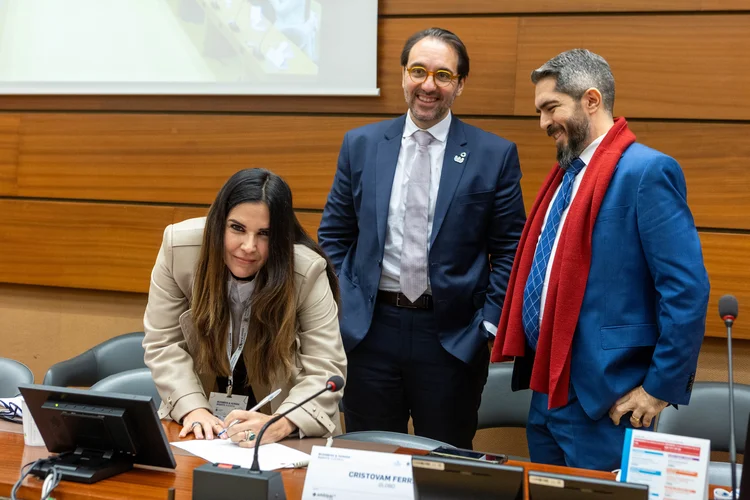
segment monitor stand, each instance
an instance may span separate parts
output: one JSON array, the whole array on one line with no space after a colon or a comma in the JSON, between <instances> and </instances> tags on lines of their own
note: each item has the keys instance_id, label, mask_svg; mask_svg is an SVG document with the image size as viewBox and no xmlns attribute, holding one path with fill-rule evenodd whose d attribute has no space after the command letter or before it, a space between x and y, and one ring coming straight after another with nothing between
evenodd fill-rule
<instances>
[{"instance_id":1,"label":"monitor stand","mask_svg":"<svg viewBox=\"0 0 750 500\"><path fill-rule=\"evenodd\" d=\"M29 473L43 480L53 467L56 467L62 474L62 480L91 484L132 469L133 465L133 458L115 455L112 451L95 450L78 448L73 452L66 452L56 456L52 456L40 464L34 465Z\"/></svg>"}]
</instances>

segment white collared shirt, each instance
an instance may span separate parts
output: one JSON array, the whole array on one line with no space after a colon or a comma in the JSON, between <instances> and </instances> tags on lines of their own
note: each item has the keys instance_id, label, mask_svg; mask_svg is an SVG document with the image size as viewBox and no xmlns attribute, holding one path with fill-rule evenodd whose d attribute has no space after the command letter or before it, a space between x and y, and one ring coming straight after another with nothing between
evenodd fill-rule
<instances>
[{"instance_id":1,"label":"white collared shirt","mask_svg":"<svg viewBox=\"0 0 750 500\"><path fill-rule=\"evenodd\" d=\"M546 270L541 296L539 321L542 321L550 276L560 236L569 210L576 195L588 166L596 150L602 141L606 134L598 137L588 146L584 150L579 157L585 165L575 178L573 183L570 203L562 213L559 227L555 238ZM542 227L543 231L555 200L558 195L563 183L557 188L548 208L545 217Z\"/></svg>"},{"instance_id":2,"label":"white collared shirt","mask_svg":"<svg viewBox=\"0 0 750 500\"><path fill-rule=\"evenodd\" d=\"M400 262L403 243L403 231L406 203L407 187L417 151L417 144L412 134L420 129L413 121L409 112L406 117L399 154L392 186L390 198L380 284L378 289L387 291L400 292ZM432 232L435 209L448 135L452 118L450 111L445 118L435 125L426 130L435 138L428 147L431 169L428 212L428 250ZM428 275L428 288L426 293L431 293Z\"/></svg>"}]
</instances>

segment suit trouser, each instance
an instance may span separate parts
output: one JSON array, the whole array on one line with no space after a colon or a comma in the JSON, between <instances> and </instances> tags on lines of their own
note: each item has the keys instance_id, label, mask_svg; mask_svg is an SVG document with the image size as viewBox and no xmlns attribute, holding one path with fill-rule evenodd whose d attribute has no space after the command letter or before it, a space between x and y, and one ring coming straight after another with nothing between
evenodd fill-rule
<instances>
[{"instance_id":1,"label":"suit trouser","mask_svg":"<svg viewBox=\"0 0 750 500\"><path fill-rule=\"evenodd\" d=\"M485 348L480 349L471 364L467 364L447 352L439 342L438 327L433 311L403 308L377 303L371 327L365 338L348 354L347 383L343 403L347 432L371 430L381 430L406 433L410 415L413 421L415 434L442 441L461 448L471 448L477 425L477 413L487 375L489 350Z\"/></svg>"},{"instance_id":2,"label":"suit trouser","mask_svg":"<svg viewBox=\"0 0 750 500\"><path fill-rule=\"evenodd\" d=\"M620 419L620 425L615 426L608 414L597 420L592 419L584 412L571 383L569 390L569 401L565 406L548 410L548 395L536 392L533 393L527 425L527 437L531 462L599 470L611 471L620 468L623 445L626 429L632 427L627 414ZM652 430L648 428L641 428L645 430Z\"/></svg>"}]
</instances>

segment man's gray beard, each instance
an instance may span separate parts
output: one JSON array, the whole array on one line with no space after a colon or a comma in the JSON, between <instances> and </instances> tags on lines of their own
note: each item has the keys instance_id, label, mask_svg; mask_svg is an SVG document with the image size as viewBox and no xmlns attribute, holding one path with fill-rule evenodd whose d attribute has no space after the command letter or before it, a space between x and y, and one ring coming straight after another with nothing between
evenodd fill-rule
<instances>
[{"instance_id":1,"label":"man's gray beard","mask_svg":"<svg viewBox=\"0 0 750 500\"><path fill-rule=\"evenodd\" d=\"M570 121L567 128L569 136L567 145L561 145L557 147L557 159L561 168L567 170L575 159L578 158L586 147L586 141L589 134L590 122L584 119L583 121L576 122Z\"/></svg>"}]
</instances>

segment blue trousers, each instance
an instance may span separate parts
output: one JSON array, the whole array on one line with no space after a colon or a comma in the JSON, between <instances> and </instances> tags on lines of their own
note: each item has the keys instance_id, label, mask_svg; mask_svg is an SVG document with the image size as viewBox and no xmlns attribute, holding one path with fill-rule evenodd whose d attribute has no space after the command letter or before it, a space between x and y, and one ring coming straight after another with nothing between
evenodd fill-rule
<instances>
[{"instance_id":1,"label":"blue trousers","mask_svg":"<svg viewBox=\"0 0 750 500\"><path fill-rule=\"evenodd\" d=\"M624 438L626 429L632 427L627 414L620 420L620 425L615 426L608 415L596 420L591 419L582 408L571 384L568 404L560 408L548 409L548 395L535 392L533 393L527 425L527 437L531 462L597 470L612 471L620 467ZM645 430L653 430L649 428L641 428Z\"/></svg>"}]
</instances>

